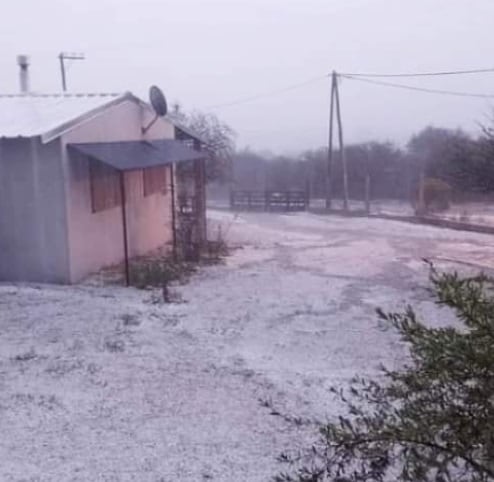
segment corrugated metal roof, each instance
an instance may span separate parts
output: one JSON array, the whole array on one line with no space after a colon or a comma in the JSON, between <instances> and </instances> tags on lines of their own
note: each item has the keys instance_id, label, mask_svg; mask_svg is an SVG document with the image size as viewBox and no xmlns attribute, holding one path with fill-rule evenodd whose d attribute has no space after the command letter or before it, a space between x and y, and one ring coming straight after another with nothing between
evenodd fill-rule
<instances>
[{"instance_id":1,"label":"corrugated metal roof","mask_svg":"<svg viewBox=\"0 0 494 482\"><path fill-rule=\"evenodd\" d=\"M141 102L130 93L119 94L111 93L102 93L98 94L34 94L12 95L0 95L0 137L10 138L42 136L44 141L46 142L58 136L64 128L68 129L72 125L92 116L110 105L129 99Z\"/></svg>"},{"instance_id":2,"label":"corrugated metal roof","mask_svg":"<svg viewBox=\"0 0 494 482\"><path fill-rule=\"evenodd\" d=\"M127 171L152 167L180 162L192 161L204 158L202 153L184 146L182 142L176 140L168 139L166 140L141 141L102 142L98 143L81 143L69 144L69 149L73 149L85 155L109 165L118 170L123 171Z\"/></svg>"}]
</instances>

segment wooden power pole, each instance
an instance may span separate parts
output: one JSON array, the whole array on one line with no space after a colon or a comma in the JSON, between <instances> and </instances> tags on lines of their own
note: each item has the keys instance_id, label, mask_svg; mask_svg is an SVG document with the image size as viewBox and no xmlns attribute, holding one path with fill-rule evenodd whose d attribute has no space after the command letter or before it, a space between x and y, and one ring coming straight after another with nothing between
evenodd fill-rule
<instances>
[{"instance_id":1,"label":"wooden power pole","mask_svg":"<svg viewBox=\"0 0 494 482\"><path fill-rule=\"evenodd\" d=\"M328 154L327 162L326 183L326 209L331 209L332 199L332 175L333 153L333 135L334 113L335 85L336 87L336 73L334 70L332 74L331 89L330 105L329 122L329 131Z\"/></svg>"},{"instance_id":2,"label":"wooden power pole","mask_svg":"<svg viewBox=\"0 0 494 482\"><path fill-rule=\"evenodd\" d=\"M343 139L343 132L341 114L339 91L337 75L336 73L332 73L335 77L335 97L336 111L338 126L339 145L340 153L340 158L342 166L343 176L343 206L345 211L348 211L349 206L348 183L348 176L347 169L346 156Z\"/></svg>"}]
</instances>

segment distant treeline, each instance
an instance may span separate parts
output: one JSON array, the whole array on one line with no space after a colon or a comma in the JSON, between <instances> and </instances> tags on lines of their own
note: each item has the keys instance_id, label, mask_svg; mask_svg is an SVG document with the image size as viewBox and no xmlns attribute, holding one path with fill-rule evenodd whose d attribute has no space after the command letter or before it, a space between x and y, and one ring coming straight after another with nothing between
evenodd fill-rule
<instances>
[{"instance_id":1,"label":"distant treeline","mask_svg":"<svg viewBox=\"0 0 494 482\"><path fill-rule=\"evenodd\" d=\"M366 175L371 177L371 198L408 199L415 197L421 172L427 177L440 179L446 182L459 199L485 195L494 193L494 136L492 130L484 128L481 135L474 139L463 131L429 127L412 137L405 148L400 148L390 143L372 142L346 146L346 153L350 199L363 199ZM326 193L327 147L308 151L297 157L264 155L250 150L238 151L233 158L233 189L278 190L308 190L312 198L324 198ZM333 197L342 197L342 165L337 150L334 154L331 178Z\"/></svg>"}]
</instances>

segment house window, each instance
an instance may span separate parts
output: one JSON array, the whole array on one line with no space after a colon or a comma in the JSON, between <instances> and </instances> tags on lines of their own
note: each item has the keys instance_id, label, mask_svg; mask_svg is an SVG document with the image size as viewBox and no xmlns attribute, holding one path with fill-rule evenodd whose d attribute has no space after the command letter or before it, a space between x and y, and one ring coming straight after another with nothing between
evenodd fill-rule
<instances>
[{"instance_id":1,"label":"house window","mask_svg":"<svg viewBox=\"0 0 494 482\"><path fill-rule=\"evenodd\" d=\"M167 167L163 166L159 166L155 167L149 168L143 170L144 196L148 196L157 193L166 193L167 189Z\"/></svg>"},{"instance_id":2,"label":"house window","mask_svg":"<svg viewBox=\"0 0 494 482\"><path fill-rule=\"evenodd\" d=\"M95 213L115 207L121 204L120 177L120 172L96 160L90 160L89 164L91 193L92 212Z\"/></svg>"}]
</instances>

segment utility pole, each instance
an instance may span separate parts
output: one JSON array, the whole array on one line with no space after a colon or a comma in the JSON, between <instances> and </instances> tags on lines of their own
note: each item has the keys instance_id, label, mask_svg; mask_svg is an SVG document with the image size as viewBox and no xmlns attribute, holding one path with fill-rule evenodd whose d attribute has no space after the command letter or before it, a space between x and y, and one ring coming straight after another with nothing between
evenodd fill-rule
<instances>
[{"instance_id":1,"label":"utility pole","mask_svg":"<svg viewBox=\"0 0 494 482\"><path fill-rule=\"evenodd\" d=\"M61 52L58 57L59 57L61 73L62 88L65 93L67 90L66 71L65 64L65 60L84 60L86 56L82 53L71 53Z\"/></svg>"},{"instance_id":2,"label":"utility pole","mask_svg":"<svg viewBox=\"0 0 494 482\"><path fill-rule=\"evenodd\" d=\"M327 210L331 209L332 199L332 175L333 153L333 135L334 113L334 101L335 95L336 77L336 73L334 70L331 77L332 78L331 83L330 111L329 116L329 131L328 154L327 164L326 183L326 208Z\"/></svg>"},{"instance_id":3,"label":"utility pole","mask_svg":"<svg viewBox=\"0 0 494 482\"><path fill-rule=\"evenodd\" d=\"M344 147L343 136L342 121L341 116L340 101L337 74L333 73L336 77L335 88L335 98L337 121L338 121L339 141L340 157L342 166L343 174L343 206L345 211L348 211L349 204L348 195L348 180L347 169L346 156Z\"/></svg>"}]
</instances>

